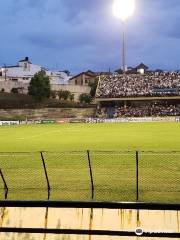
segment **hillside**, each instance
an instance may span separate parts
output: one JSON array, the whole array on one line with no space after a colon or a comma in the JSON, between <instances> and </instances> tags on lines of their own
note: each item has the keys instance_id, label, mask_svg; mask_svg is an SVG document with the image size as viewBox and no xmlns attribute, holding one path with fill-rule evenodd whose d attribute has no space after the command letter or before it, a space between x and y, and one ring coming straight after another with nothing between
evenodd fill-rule
<instances>
[{"instance_id":1,"label":"hillside","mask_svg":"<svg viewBox=\"0 0 180 240\"><path fill-rule=\"evenodd\" d=\"M32 97L32 96L22 94L18 94L10 93L0 92L0 109L25 109L34 108L75 108L94 107L94 105L81 104L76 102L66 101L55 99L44 99L44 100L40 102L36 102Z\"/></svg>"}]
</instances>

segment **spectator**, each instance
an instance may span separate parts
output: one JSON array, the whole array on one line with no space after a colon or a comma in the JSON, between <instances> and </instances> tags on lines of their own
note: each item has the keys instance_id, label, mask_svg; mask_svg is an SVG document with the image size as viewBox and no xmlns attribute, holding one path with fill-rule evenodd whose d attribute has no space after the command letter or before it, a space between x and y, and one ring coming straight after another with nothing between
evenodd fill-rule
<instances>
[{"instance_id":1,"label":"spectator","mask_svg":"<svg viewBox=\"0 0 180 240\"><path fill-rule=\"evenodd\" d=\"M156 117L175 116L180 116L180 106L168 105L170 106L165 105L157 104L159 105L153 104L149 104L149 105L134 107L136 106L120 107L115 107L114 116L114 118L127 117L152 117L150 116ZM102 108L102 111L98 110L98 117L108 117L107 110L106 112L105 108Z\"/></svg>"},{"instance_id":2,"label":"spectator","mask_svg":"<svg viewBox=\"0 0 180 240\"><path fill-rule=\"evenodd\" d=\"M175 72L161 73L156 74L152 73L147 75L120 75L112 75L100 80L96 95L97 98L111 98L134 97L153 97L176 96L180 96L180 73Z\"/></svg>"}]
</instances>

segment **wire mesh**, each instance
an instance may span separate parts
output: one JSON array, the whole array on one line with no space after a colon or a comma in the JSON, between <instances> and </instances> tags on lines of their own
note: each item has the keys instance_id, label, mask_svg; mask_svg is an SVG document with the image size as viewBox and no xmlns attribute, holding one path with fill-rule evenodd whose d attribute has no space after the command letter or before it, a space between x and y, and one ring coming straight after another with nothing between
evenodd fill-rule
<instances>
[{"instance_id":1,"label":"wire mesh","mask_svg":"<svg viewBox=\"0 0 180 240\"><path fill-rule=\"evenodd\" d=\"M95 192L95 199L104 201L108 200L109 201L135 201L136 191L136 165L135 156L134 152L110 152L94 151L90 154L92 162L93 176Z\"/></svg>"},{"instance_id":2,"label":"wire mesh","mask_svg":"<svg viewBox=\"0 0 180 240\"><path fill-rule=\"evenodd\" d=\"M36 199L45 198L46 190L46 183L41 161L40 160L40 153L0 153L0 167L7 185L9 189L8 198L17 199ZM1 181L1 189L4 188L3 182Z\"/></svg>"},{"instance_id":3,"label":"wire mesh","mask_svg":"<svg viewBox=\"0 0 180 240\"><path fill-rule=\"evenodd\" d=\"M88 165L88 161L87 154L84 150L84 152L45 152L44 155L48 174L49 180L51 187L51 198L55 199L68 200L83 200L90 199L91 194L90 187L90 179Z\"/></svg>"},{"instance_id":4,"label":"wire mesh","mask_svg":"<svg viewBox=\"0 0 180 240\"><path fill-rule=\"evenodd\" d=\"M139 152L139 187L140 199L141 201L158 202L158 201L163 202L180 202L180 152Z\"/></svg>"},{"instance_id":5,"label":"wire mesh","mask_svg":"<svg viewBox=\"0 0 180 240\"><path fill-rule=\"evenodd\" d=\"M137 192L139 196L139 201L150 202L161 202L180 203L180 152L138 152L138 166L137 163L137 154L133 151L126 152L118 151L89 151L89 157L87 151L80 151L72 152L68 151L66 152L43 152L45 166L43 166L42 157L40 152L32 153L0 153L0 169L8 187L8 199L21 200L46 200L49 196L51 200L80 200L117 201L136 201ZM5 199L5 185L0 175L0 199ZM51 187L48 193L48 186L47 181ZM46 169L47 177L45 173Z\"/></svg>"}]
</instances>

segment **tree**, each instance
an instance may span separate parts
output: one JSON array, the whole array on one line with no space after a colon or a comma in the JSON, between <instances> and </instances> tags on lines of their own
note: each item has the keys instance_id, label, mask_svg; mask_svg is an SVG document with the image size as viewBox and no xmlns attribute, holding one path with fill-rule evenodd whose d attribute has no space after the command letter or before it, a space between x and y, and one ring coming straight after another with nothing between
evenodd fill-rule
<instances>
[{"instance_id":1,"label":"tree","mask_svg":"<svg viewBox=\"0 0 180 240\"><path fill-rule=\"evenodd\" d=\"M71 92L67 90L60 90L58 94L59 98L59 99L68 100L71 96Z\"/></svg>"},{"instance_id":2,"label":"tree","mask_svg":"<svg viewBox=\"0 0 180 240\"><path fill-rule=\"evenodd\" d=\"M95 82L90 82L89 85L91 89L90 92L91 97L93 97L94 99L95 96L98 83L98 79L97 78L93 81Z\"/></svg>"},{"instance_id":3,"label":"tree","mask_svg":"<svg viewBox=\"0 0 180 240\"><path fill-rule=\"evenodd\" d=\"M60 90L58 93L59 99L63 99L64 96L63 91L64 90Z\"/></svg>"},{"instance_id":4,"label":"tree","mask_svg":"<svg viewBox=\"0 0 180 240\"><path fill-rule=\"evenodd\" d=\"M40 101L44 98L49 98L50 96L50 91L51 93L50 87L50 83L48 75L47 77L45 71L41 71L37 73L36 73L32 79L31 80L30 84L28 88L28 94L31 95L36 99L34 100Z\"/></svg>"},{"instance_id":5,"label":"tree","mask_svg":"<svg viewBox=\"0 0 180 240\"><path fill-rule=\"evenodd\" d=\"M80 95L79 98L79 99L81 103L85 103L89 104L92 100L91 96L88 94L84 93Z\"/></svg>"},{"instance_id":6,"label":"tree","mask_svg":"<svg viewBox=\"0 0 180 240\"><path fill-rule=\"evenodd\" d=\"M69 97L70 101L74 101L74 94L71 93Z\"/></svg>"}]
</instances>

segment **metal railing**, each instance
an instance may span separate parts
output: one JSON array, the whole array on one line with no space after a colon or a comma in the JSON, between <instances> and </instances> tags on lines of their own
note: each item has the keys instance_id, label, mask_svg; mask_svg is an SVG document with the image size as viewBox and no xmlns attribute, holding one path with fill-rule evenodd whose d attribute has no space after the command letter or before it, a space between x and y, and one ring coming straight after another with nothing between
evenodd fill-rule
<instances>
[{"instance_id":1,"label":"metal railing","mask_svg":"<svg viewBox=\"0 0 180 240\"><path fill-rule=\"evenodd\" d=\"M14 201L4 200L0 202L0 207L4 208L9 207L23 207L27 208L31 207L35 209L36 208L46 208L45 215L44 224L44 228L32 227L6 227L0 226L0 233L16 233L23 234L21 233L40 234L44 234L44 238L45 240L48 234L69 235L79 235L83 236L87 235L92 236L120 236L133 237L138 237L142 238L146 237L155 238L153 237L164 238L180 238L180 231L170 231L144 231L144 229L140 227L139 222L139 214L141 210L157 210L161 211L163 210L175 212L180 210L180 204L171 204L149 203L139 203L103 202L92 202L58 201ZM66 228L49 228L47 223L48 221L48 213L51 208L60 208L91 209L91 212L89 221L93 221L93 210L96 209L123 209L121 210L133 209L137 210L136 215L136 221L135 225L139 227L133 230L118 230L94 229L88 228L84 229Z\"/></svg>"},{"instance_id":2,"label":"metal railing","mask_svg":"<svg viewBox=\"0 0 180 240\"><path fill-rule=\"evenodd\" d=\"M120 236L133 237L138 237L142 238L146 237L155 238L153 237L164 238L180 238L180 232L178 231L150 231L144 231L144 229L140 227L139 220L139 215L141 210L149 210L153 211L156 210L156 217L157 215L157 210L162 211L172 211L172 212L180 210L180 204L171 204L149 203L142 203L108 202L98 202L90 201L92 202L58 201L22 201L2 200L0 203L0 207L4 209L13 207L30 208L32 207L36 212L36 208L46 208L44 222L44 227L41 228L37 227L16 227L4 226L0 226L0 233L17 233L21 234L25 233L34 234L44 234L43 239L47 239L47 234L69 235L79 235L83 236L87 235L92 236ZM134 231L132 230L121 229L117 230L103 229L91 229L91 227L82 229L70 228L52 228L48 227L48 213L51 208L58 208L65 209L63 208L87 209L91 209L89 217L89 222L93 222L93 216L96 218L97 215L93 215L93 211L96 209L120 209L124 210L131 209L137 210L135 213L136 217L135 226ZM3 220L4 216L3 212L1 217Z\"/></svg>"}]
</instances>

